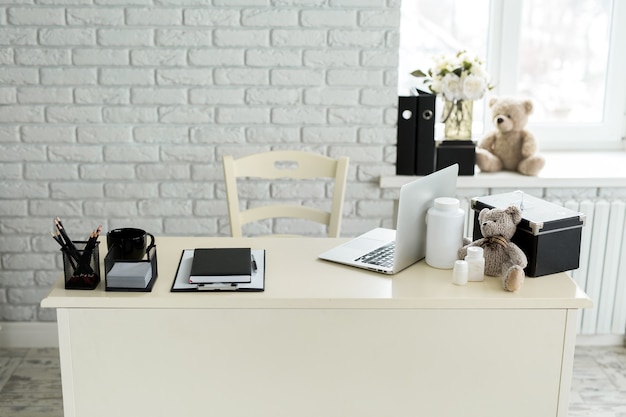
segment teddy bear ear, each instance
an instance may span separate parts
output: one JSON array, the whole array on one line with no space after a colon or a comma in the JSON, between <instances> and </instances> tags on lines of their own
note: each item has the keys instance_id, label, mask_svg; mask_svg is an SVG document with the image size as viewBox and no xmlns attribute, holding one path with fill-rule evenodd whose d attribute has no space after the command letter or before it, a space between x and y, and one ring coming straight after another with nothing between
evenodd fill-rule
<instances>
[{"instance_id":1,"label":"teddy bear ear","mask_svg":"<svg viewBox=\"0 0 626 417\"><path fill-rule=\"evenodd\" d=\"M527 99L522 102L522 103L527 114L531 114L533 110L533 104L531 100L529 99Z\"/></svg>"},{"instance_id":2,"label":"teddy bear ear","mask_svg":"<svg viewBox=\"0 0 626 417\"><path fill-rule=\"evenodd\" d=\"M483 219L487 214L489 210L488 208L484 208L479 212L478 217L478 219L481 224L483 220Z\"/></svg>"},{"instance_id":3,"label":"teddy bear ear","mask_svg":"<svg viewBox=\"0 0 626 417\"><path fill-rule=\"evenodd\" d=\"M489 107L493 107L493 106L498 100L498 98L496 97L491 97L488 103Z\"/></svg>"},{"instance_id":4,"label":"teddy bear ear","mask_svg":"<svg viewBox=\"0 0 626 417\"><path fill-rule=\"evenodd\" d=\"M521 220L521 213L520 209L516 206L509 206L506 210L506 212L512 219L515 224L518 224Z\"/></svg>"}]
</instances>

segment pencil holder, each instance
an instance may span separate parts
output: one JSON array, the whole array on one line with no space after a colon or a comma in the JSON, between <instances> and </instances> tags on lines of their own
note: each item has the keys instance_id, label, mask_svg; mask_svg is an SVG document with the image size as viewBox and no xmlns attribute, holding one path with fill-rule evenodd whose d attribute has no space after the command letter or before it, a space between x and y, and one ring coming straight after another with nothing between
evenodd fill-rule
<instances>
[{"instance_id":1,"label":"pencil holder","mask_svg":"<svg viewBox=\"0 0 626 417\"><path fill-rule=\"evenodd\" d=\"M84 289L88 290L95 289L100 281L99 242L73 241L73 248L67 247L62 248L65 284L65 289Z\"/></svg>"}]
</instances>

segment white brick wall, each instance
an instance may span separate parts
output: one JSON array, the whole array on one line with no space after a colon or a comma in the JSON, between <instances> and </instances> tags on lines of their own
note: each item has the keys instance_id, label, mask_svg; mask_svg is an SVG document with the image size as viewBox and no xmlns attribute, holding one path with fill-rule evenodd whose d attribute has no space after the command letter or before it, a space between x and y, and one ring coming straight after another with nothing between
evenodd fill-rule
<instances>
[{"instance_id":1,"label":"white brick wall","mask_svg":"<svg viewBox=\"0 0 626 417\"><path fill-rule=\"evenodd\" d=\"M378 226L391 227L396 190L380 190L378 177L395 173L396 73L400 0L122 0L40 1L35 5L19 0L7 0L0 3L0 321L55 321L54 310L41 310L38 303L62 272L60 250L49 236L54 216L60 216L77 240L101 223L105 230L126 226L142 227L156 235L229 235L221 162L223 154L241 155L273 149L301 149L333 156L349 155L351 161L342 232L347 237ZM328 203L328 189L314 185L300 189L299 193L282 184L268 184L246 188L248 205L255 205L272 198L320 205ZM624 198L624 189L537 190L533 193L553 199L588 197ZM320 235L321 229L289 220L251 228L252 233L297 232ZM490 189L473 189L460 192L467 197L488 194Z\"/></svg>"},{"instance_id":2,"label":"white brick wall","mask_svg":"<svg viewBox=\"0 0 626 417\"><path fill-rule=\"evenodd\" d=\"M105 230L123 226L139 226L157 235L228 235L228 225L221 167L222 154L240 155L278 148L310 150L332 156L347 155L352 159L344 219L343 235L353 235L369 228L390 223L392 203L376 185L379 175L394 173L395 156L389 155L395 141L396 76L399 0L169 0L165 2L108 0L71 2L43 1L36 5L10 0L0 3L0 321L51 321L55 315L39 308L39 302L62 271L60 249L48 235L57 214L77 240L101 223ZM295 191L281 183L248 189L250 206L271 198L326 205L329 190L315 183ZM272 226L278 233L293 229L316 236L321 229L284 220ZM254 230L266 234L269 223Z\"/></svg>"}]
</instances>

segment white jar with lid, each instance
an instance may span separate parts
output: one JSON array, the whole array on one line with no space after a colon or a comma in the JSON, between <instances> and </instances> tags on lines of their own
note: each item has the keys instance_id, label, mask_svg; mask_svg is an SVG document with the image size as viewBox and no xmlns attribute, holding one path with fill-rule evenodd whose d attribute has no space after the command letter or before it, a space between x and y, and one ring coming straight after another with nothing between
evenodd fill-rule
<instances>
[{"instance_id":1,"label":"white jar with lid","mask_svg":"<svg viewBox=\"0 0 626 417\"><path fill-rule=\"evenodd\" d=\"M443 269L452 269L458 257L457 253L459 248L463 245L464 212L460 207L459 199L446 197L441 197L434 200L434 206L429 209L426 216L427 227L426 240L426 263L430 266Z\"/></svg>"},{"instance_id":2,"label":"white jar with lid","mask_svg":"<svg viewBox=\"0 0 626 417\"><path fill-rule=\"evenodd\" d=\"M468 263L464 260L456 260L453 269L453 274L452 283L456 285L465 285L468 281Z\"/></svg>"},{"instance_id":3,"label":"white jar with lid","mask_svg":"<svg viewBox=\"0 0 626 417\"><path fill-rule=\"evenodd\" d=\"M484 281L484 273L485 261L483 253L483 248L476 246L471 246L467 248L467 254L465 260L468 265L468 281Z\"/></svg>"}]
</instances>

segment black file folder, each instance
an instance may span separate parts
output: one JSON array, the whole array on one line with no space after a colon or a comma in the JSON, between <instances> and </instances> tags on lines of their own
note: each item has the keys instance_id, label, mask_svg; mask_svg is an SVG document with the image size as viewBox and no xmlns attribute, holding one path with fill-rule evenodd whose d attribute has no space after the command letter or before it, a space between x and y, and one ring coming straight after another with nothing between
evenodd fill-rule
<instances>
[{"instance_id":1,"label":"black file folder","mask_svg":"<svg viewBox=\"0 0 626 417\"><path fill-rule=\"evenodd\" d=\"M435 112L435 95L417 89L417 96L400 96L398 103L397 151L396 175L427 175L435 171L435 145L434 134Z\"/></svg>"}]
</instances>

